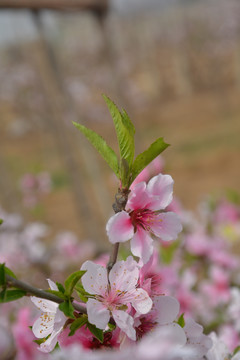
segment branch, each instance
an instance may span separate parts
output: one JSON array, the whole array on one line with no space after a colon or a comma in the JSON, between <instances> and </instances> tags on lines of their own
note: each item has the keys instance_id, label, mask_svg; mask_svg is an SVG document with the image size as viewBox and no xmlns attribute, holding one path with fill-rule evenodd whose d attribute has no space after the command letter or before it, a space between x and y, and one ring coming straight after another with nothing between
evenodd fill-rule
<instances>
[{"instance_id":1,"label":"branch","mask_svg":"<svg viewBox=\"0 0 240 360\"><path fill-rule=\"evenodd\" d=\"M34 287L7 274L5 274L5 277L9 285L10 285L19 289L26 291L28 295L33 295L43 299L46 299L54 302L60 304L65 301L63 299L55 295L39 289ZM79 304L73 302L72 304L75 310L81 313L87 314L86 308L83 306Z\"/></svg>"},{"instance_id":2,"label":"branch","mask_svg":"<svg viewBox=\"0 0 240 360\"><path fill-rule=\"evenodd\" d=\"M125 208L128 198L128 196L130 192L130 190L128 189L122 188L124 189L118 189L118 193L115 196L115 202L112 206L115 213L121 212L121 211L125 210ZM107 267L108 272L110 272L110 271L116 262L117 260L118 253L119 247L119 243L117 243L113 245L111 255L110 253L110 258Z\"/></svg>"},{"instance_id":3,"label":"branch","mask_svg":"<svg viewBox=\"0 0 240 360\"><path fill-rule=\"evenodd\" d=\"M0 0L0 9L10 9L19 10L23 9L40 10L48 9L49 10L58 10L62 11L71 10L69 11L78 10L85 10L95 12L106 12L108 8L108 0L49 0L20 0L22 1L16 0Z\"/></svg>"}]
</instances>

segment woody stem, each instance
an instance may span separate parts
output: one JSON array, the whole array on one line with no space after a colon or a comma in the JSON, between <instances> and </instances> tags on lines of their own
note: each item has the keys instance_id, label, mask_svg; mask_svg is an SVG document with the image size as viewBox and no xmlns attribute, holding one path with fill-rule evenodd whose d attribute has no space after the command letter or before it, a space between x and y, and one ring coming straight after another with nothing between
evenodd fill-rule
<instances>
[{"instance_id":1,"label":"woody stem","mask_svg":"<svg viewBox=\"0 0 240 360\"><path fill-rule=\"evenodd\" d=\"M41 290L32 286L29 284L15 278L5 273L5 277L9 286L17 288L26 291L27 295L28 296L32 295L40 298L49 300L59 304L60 304L65 301L64 300L56 295L46 292L48 291ZM86 308L83 306L79 304L73 302L72 304L75 310L81 313L87 314Z\"/></svg>"},{"instance_id":2,"label":"woody stem","mask_svg":"<svg viewBox=\"0 0 240 360\"><path fill-rule=\"evenodd\" d=\"M115 202L112 206L115 213L121 212L121 211L125 210L125 208L128 198L130 191L129 189L124 188L122 189L118 189L118 193L115 196ZM107 267L108 272L110 272L110 271L114 265L116 263L118 254L119 246L119 241L112 246L112 250L111 252L109 261Z\"/></svg>"}]
</instances>

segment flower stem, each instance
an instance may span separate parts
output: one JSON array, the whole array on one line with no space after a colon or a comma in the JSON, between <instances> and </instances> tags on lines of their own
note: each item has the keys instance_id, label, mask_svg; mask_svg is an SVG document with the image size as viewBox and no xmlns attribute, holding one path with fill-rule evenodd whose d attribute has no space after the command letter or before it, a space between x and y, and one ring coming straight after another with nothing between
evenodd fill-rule
<instances>
[{"instance_id":1,"label":"flower stem","mask_svg":"<svg viewBox=\"0 0 240 360\"><path fill-rule=\"evenodd\" d=\"M121 211L125 210L125 208L128 198L128 196L130 192L130 190L126 188L119 188L117 193L115 196L115 202L112 206L115 213L121 212ZM111 252L109 261L107 266L108 274L116 262L117 260L118 253L119 247L119 242L115 244L114 244L112 248L112 252Z\"/></svg>"},{"instance_id":2,"label":"flower stem","mask_svg":"<svg viewBox=\"0 0 240 360\"><path fill-rule=\"evenodd\" d=\"M7 274L5 274L5 277L9 286L17 288L26 291L28 296L32 295L40 298L49 300L59 304L61 304L65 300L55 295L47 292L43 290L41 290L30 285ZM75 310L81 313L82 313L86 314L87 312L85 307L77 303L73 302L72 304Z\"/></svg>"}]
</instances>

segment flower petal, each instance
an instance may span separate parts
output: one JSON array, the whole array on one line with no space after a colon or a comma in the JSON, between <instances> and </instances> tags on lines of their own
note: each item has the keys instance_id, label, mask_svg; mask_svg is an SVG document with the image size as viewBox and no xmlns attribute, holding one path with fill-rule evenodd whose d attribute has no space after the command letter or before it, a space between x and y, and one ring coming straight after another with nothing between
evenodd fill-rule
<instances>
[{"instance_id":1,"label":"flower petal","mask_svg":"<svg viewBox=\"0 0 240 360\"><path fill-rule=\"evenodd\" d=\"M132 254L139 257L143 262L145 265L149 260L150 258L153 253L153 241L151 237L152 236L149 236L147 232L139 227L138 227L137 231L134 235L131 241L131 250Z\"/></svg>"},{"instance_id":2,"label":"flower petal","mask_svg":"<svg viewBox=\"0 0 240 360\"><path fill-rule=\"evenodd\" d=\"M134 341L136 341L136 332L133 326L134 320L127 312L119 310L113 310L112 313L114 319L117 325L128 337Z\"/></svg>"},{"instance_id":3,"label":"flower petal","mask_svg":"<svg viewBox=\"0 0 240 360\"><path fill-rule=\"evenodd\" d=\"M110 218L106 226L106 228L107 234L111 243L123 242L127 241L132 238L132 237L134 233L134 228L132 224L131 219L128 213L124 211L121 211Z\"/></svg>"},{"instance_id":4,"label":"flower petal","mask_svg":"<svg viewBox=\"0 0 240 360\"><path fill-rule=\"evenodd\" d=\"M134 290L138 282L139 276L139 270L136 262L132 260L132 257L128 257L127 261L119 261L115 263L109 274L109 281L111 285L111 290L128 291Z\"/></svg>"},{"instance_id":5,"label":"flower petal","mask_svg":"<svg viewBox=\"0 0 240 360\"><path fill-rule=\"evenodd\" d=\"M43 338L47 336L52 333L54 326L54 314L50 313L43 313L34 323L32 329L34 335L38 338Z\"/></svg>"},{"instance_id":6,"label":"flower petal","mask_svg":"<svg viewBox=\"0 0 240 360\"><path fill-rule=\"evenodd\" d=\"M135 292L134 299L131 301L132 305L138 313L143 314L144 314L148 313L151 309L153 304L151 299L146 291L140 288L137 288Z\"/></svg>"},{"instance_id":7,"label":"flower petal","mask_svg":"<svg viewBox=\"0 0 240 360\"><path fill-rule=\"evenodd\" d=\"M42 343L38 349L43 352L46 353L48 353L52 351L55 347L58 340L58 336L61 332L63 330L63 326L58 326L54 328L51 335L46 341Z\"/></svg>"},{"instance_id":8,"label":"flower petal","mask_svg":"<svg viewBox=\"0 0 240 360\"><path fill-rule=\"evenodd\" d=\"M51 290L54 290L58 291L58 287L57 286L51 279L47 279L49 286Z\"/></svg>"},{"instance_id":9,"label":"flower petal","mask_svg":"<svg viewBox=\"0 0 240 360\"><path fill-rule=\"evenodd\" d=\"M147 208L151 198L146 190L146 184L145 182L141 182L134 186L129 196L126 206L127 211L129 209L134 210Z\"/></svg>"},{"instance_id":10,"label":"flower petal","mask_svg":"<svg viewBox=\"0 0 240 360\"><path fill-rule=\"evenodd\" d=\"M159 174L151 179L148 183L147 187L148 193L155 197L150 207L148 207L149 209L154 210L158 210L166 208L171 202L172 201L173 191L173 186L174 182L171 176L167 175Z\"/></svg>"},{"instance_id":11,"label":"flower petal","mask_svg":"<svg viewBox=\"0 0 240 360\"><path fill-rule=\"evenodd\" d=\"M182 227L181 222L177 214L176 214L172 212L168 212L164 213L164 212L157 215L158 221L156 221L151 225L151 229L155 236L159 237L160 238L165 241L176 240L178 236L178 233L182 231Z\"/></svg>"},{"instance_id":12,"label":"flower petal","mask_svg":"<svg viewBox=\"0 0 240 360\"><path fill-rule=\"evenodd\" d=\"M87 306L88 321L92 324L94 324L97 328L101 329L105 329L110 319L110 313L108 309L101 302L94 299L88 299Z\"/></svg>"},{"instance_id":13,"label":"flower petal","mask_svg":"<svg viewBox=\"0 0 240 360\"><path fill-rule=\"evenodd\" d=\"M43 299L33 296L31 296L31 300L38 309L46 313L56 313L57 307L58 309L58 304L52 301Z\"/></svg>"},{"instance_id":14,"label":"flower petal","mask_svg":"<svg viewBox=\"0 0 240 360\"><path fill-rule=\"evenodd\" d=\"M95 294L102 295L107 289L108 283L107 272L106 268L102 267L102 266L91 261L87 261L82 265L81 270L87 270L85 274L81 277L82 284L85 290L90 294Z\"/></svg>"},{"instance_id":15,"label":"flower petal","mask_svg":"<svg viewBox=\"0 0 240 360\"><path fill-rule=\"evenodd\" d=\"M176 318L178 314L180 309L180 305L177 299L174 298L170 296L155 296L154 299L153 309L156 310L157 321L159 325L162 325L172 323Z\"/></svg>"}]
</instances>

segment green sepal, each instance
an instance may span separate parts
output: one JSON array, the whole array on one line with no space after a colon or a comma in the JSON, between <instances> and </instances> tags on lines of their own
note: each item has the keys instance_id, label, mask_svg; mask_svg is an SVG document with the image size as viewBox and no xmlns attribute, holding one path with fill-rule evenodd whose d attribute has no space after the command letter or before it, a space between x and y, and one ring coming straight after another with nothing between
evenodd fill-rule
<instances>
[{"instance_id":1,"label":"green sepal","mask_svg":"<svg viewBox=\"0 0 240 360\"><path fill-rule=\"evenodd\" d=\"M116 325L111 323L108 323L108 327L110 331L112 331L116 329Z\"/></svg>"},{"instance_id":2,"label":"green sepal","mask_svg":"<svg viewBox=\"0 0 240 360\"><path fill-rule=\"evenodd\" d=\"M74 308L72 304L70 299L69 299L67 300L66 300L59 305L59 309L66 315L64 316L75 319L74 314Z\"/></svg>"},{"instance_id":3,"label":"green sepal","mask_svg":"<svg viewBox=\"0 0 240 360\"><path fill-rule=\"evenodd\" d=\"M106 142L102 137L92 130L87 128L84 126L75 122L73 122L73 124L76 128L82 132L89 141L96 149L107 163L114 172L119 179L119 170L118 159L116 154L113 149L109 146L108 146Z\"/></svg>"},{"instance_id":4,"label":"green sepal","mask_svg":"<svg viewBox=\"0 0 240 360\"><path fill-rule=\"evenodd\" d=\"M86 272L85 270L80 270L71 274L65 281L65 293L67 296L71 296L72 292L73 292L74 288L77 283Z\"/></svg>"},{"instance_id":5,"label":"green sepal","mask_svg":"<svg viewBox=\"0 0 240 360\"><path fill-rule=\"evenodd\" d=\"M22 290L17 289L9 290L4 289L0 294L0 303L5 303L17 300L23 297L24 296L26 296L27 292Z\"/></svg>"},{"instance_id":6,"label":"green sepal","mask_svg":"<svg viewBox=\"0 0 240 360\"><path fill-rule=\"evenodd\" d=\"M2 225L3 221L3 219L0 219L0 225Z\"/></svg>"},{"instance_id":7,"label":"green sepal","mask_svg":"<svg viewBox=\"0 0 240 360\"><path fill-rule=\"evenodd\" d=\"M56 282L56 284L58 288L58 289L63 295L65 292L65 290L62 284L58 282Z\"/></svg>"},{"instance_id":8,"label":"green sepal","mask_svg":"<svg viewBox=\"0 0 240 360\"><path fill-rule=\"evenodd\" d=\"M36 339L32 341L34 342L39 345L40 345L46 341L49 336L50 338L50 334L48 337L44 338Z\"/></svg>"},{"instance_id":9,"label":"green sepal","mask_svg":"<svg viewBox=\"0 0 240 360\"><path fill-rule=\"evenodd\" d=\"M80 317L75 320L74 321L70 326L70 331L68 335L69 336L73 336L75 334L76 330L80 328L88 322L88 319L86 315L84 315Z\"/></svg>"},{"instance_id":10,"label":"green sepal","mask_svg":"<svg viewBox=\"0 0 240 360\"><path fill-rule=\"evenodd\" d=\"M138 155L134 161L132 168L132 173L131 182L135 181L134 180L141 171L152 161L170 145L166 143L165 143L163 139L164 138L158 138L156 141L151 144L149 148L142 153Z\"/></svg>"},{"instance_id":11,"label":"green sepal","mask_svg":"<svg viewBox=\"0 0 240 360\"><path fill-rule=\"evenodd\" d=\"M178 324L183 328L185 325L184 313L182 313L179 317L177 321Z\"/></svg>"},{"instance_id":12,"label":"green sepal","mask_svg":"<svg viewBox=\"0 0 240 360\"><path fill-rule=\"evenodd\" d=\"M93 335L102 343L103 343L104 337L103 330L97 328L95 325L91 324L88 321L87 326L88 328Z\"/></svg>"},{"instance_id":13,"label":"green sepal","mask_svg":"<svg viewBox=\"0 0 240 360\"><path fill-rule=\"evenodd\" d=\"M115 104L111 99L104 95L103 96L105 101L111 114L114 124L118 141L121 159L125 159L128 162L130 169L134 158L135 147L134 142L134 137L135 129L125 110L122 114Z\"/></svg>"}]
</instances>

